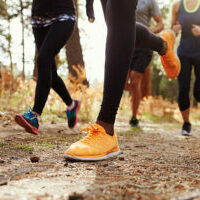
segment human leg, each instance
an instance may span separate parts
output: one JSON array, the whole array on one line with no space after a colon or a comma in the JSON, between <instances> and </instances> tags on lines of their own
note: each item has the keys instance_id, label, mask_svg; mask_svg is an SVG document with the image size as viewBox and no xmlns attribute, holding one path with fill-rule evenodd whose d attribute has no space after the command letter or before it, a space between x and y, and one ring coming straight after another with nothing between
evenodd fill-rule
<instances>
[{"instance_id":1,"label":"human leg","mask_svg":"<svg viewBox=\"0 0 200 200\"><path fill-rule=\"evenodd\" d=\"M136 48L148 49L154 51L158 52L160 54L161 62L165 71L167 77L172 78L172 79L177 77L180 71L180 62L174 50L175 38L175 34L170 30L166 30L162 32L161 36L157 36L157 35L149 31L148 28L137 22L136 27Z\"/></svg>"},{"instance_id":2,"label":"human leg","mask_svg":"<svg viewBox=\"0 0 200 200\"><path fill-rule=\"evenodd\" d=\"M197 102L200 102L200 58L194 58L194 68L195 76L194 89L193 93L195 98Z\"/></svg>"},{"instance_id":3,"label":"human leg","mask_svg":"<svg viewBox=\"0 0 200 200\"><path fill-rule=\"evenodd\" d=\"M47 99L50 89L52 85L52 80L55 80L55 77L58 77L55 69L53 75L52 71L53 67L56 69L55 63L54 59L56 55L64 45L73 31L73 26L74 22L57 22L49 27L41 28L34 28L33 30L35 38L36 45L39 52L37 62L38 76L36 90L35 99L35 103L33 109L34 110L30 109L22 115L15 115L15 119L18 124L26 129L26 131L34 134L38 134L39 122L39 118L38 116L42 114L42 111ZM70 105L72 102L71 98L68 92L64 95L67 96L66 101L67 105ZM61 87L63 93L67 91L63 84Z\"/></svg>"},{"instance_id":4,"label":"human leg","mask_svg":"<svg viewBox=\"0 0 200 200\"><path fill-rule=\"evenodd\" d=\"M104 87L103 100L100 112L97 120L97 124L93 125L88 129L85 129L90 132L85 138L71 145L69 149L65 153L65 157L77 160L101 160L118 155L119 153L119 149L117 140L116 136L114 132L114 124L116 115L123 91L125 82L134 48L135 36L135 11L137 3L137 0L108 0L106 1L104 0L102 5L104 9L105 18L108 29L106 48L106 57L105 70Z\"/></svg>"},{"instance_id":5,"label":"human leg","mask_svg":"<svg viewBox=\"0 0 200 200\"><path fill-rule=\"evenodd\" d=\"M182 118L184 123L182 129L182 134L185 135L190 135L191 133L191 126L189 118L190 108L190 99L189 95L190 91L190 85L191 79L192 65L191 60L185 57L181 56L179 56L179 58L181 62L181 69L180 73L178 77L178 102L179 108L181 112Z\"/></svg>"},{"instance_id":6,"label":"human leg","mask_svg":"<svg viewBox=\"0 0 200 200\"><path fill-rule=\"evenodd\" d=\"M131 103L132 117L129 123L132 127L136 127L137 128L139 124L139 120L137 119L137 115L140 103L140 101L142 97L141 85L146 69L150 63L152 58L152 51L146 50L137 49L134 53L134 56L133 56L130 68L130 77L132 90L130 91L131 95Z\"/></svg>"},{"instance_id":7,"label":"human leg","mask_svg":"<svg viewBox=\"0 0 200 200\"><path fill-rule=\"evenodd\" d=\"M43 109L45 105L50 89L52 86L56 89L55 82L59 79L56 70L52 68L55 68L55 57L63 46L65 45L67 40L68 40L72 33L74 25L74 22L70 21L65 21L63 22L57 22L52 25L49 29L47 34L39 50L37 61L38 75L36 90L35 99L35 103L33 109L33 111L41 115ZM34 34L37 44L37 38L39 38L39 36L37 30L38 29L34 29ZM66 99L66 104L69 105L73 102L69 96ZM61 84L62 89L66 91L65 85ZM68 92L67 95L69 95L70 94ZM54 83L52 82L54 79Z\"/></svg>"}]
</instances>

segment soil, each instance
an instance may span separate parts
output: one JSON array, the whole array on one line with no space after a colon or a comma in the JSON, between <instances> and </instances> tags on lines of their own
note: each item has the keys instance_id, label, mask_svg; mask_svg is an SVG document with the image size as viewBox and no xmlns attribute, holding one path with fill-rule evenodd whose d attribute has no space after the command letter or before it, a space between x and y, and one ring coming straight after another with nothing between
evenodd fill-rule
<instances>
[{"instance_id":1,"label":"soil","mask_svg":"<svg viewBox=\"0 0 200 200\"><path fill-rule=\"evenodd\" d=\"M134 130L129 127L128 119L118 119L116 125L116 130L118 137L121 150L121 154L116 158L99 162L74 162L64 159L63 154L70 144L82 137L79 129L87 124L81 123L73 130L67 128L66 124L51 124L43 123L40 128L40 135L36 136L26 133L22 128L18 126L11 120L7 123L1 123L0 130L0 200L25 200L29 199L34 200L58 200L107 199L114 200L129 199L144 200L148 199L155 200L185 200L200 199L200 156L199 152L200 148L200 126L193 127L193 136L189 137L184 137L180 135L181 124L169 123L163 123L141 122L140 129Z\"/></svg>"}]
</instances>

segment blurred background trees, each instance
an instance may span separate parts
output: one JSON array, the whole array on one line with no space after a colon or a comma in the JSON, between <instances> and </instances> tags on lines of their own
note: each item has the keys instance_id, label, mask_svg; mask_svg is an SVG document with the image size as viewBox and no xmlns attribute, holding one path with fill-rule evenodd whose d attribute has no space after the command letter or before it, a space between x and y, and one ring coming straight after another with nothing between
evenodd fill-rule
<instances>
[{"instance_id":1,"label":"blurred background trees","mask_svg":"<svg viewBox=\"0 0 200 200\"><path fill-rule=\"evenodd\" d=\"M28 52L29 51L35 52L34 48L34 42L30 43L29 36L32 35L30 13L31 15L31 6L32 0L0 0L0 49L1 55L0 60L1 70L6 68L13 77L19 77L24 80L25 79L30 79L37 75L36 68L30 72L29 66L36 66L36 61L37 53L36 51L35 57L29 58L27 60ZM74 32L70 40L66 45L64 50L65 54L60 57L58 54L57 61L58 67L63 65L63 63L68 63L64 69L65 79L77 80L81 72L84 72L85 76L85 79L81 79L82 84L89 86L89 82L86 76L85 69L85 64L84 51L86 47L81 42L83 32L80 31L79 24L79 20L77 24L76 24ZM151 95L156 96L162 96L163 98L167 98L171 101L176 101L177 93L177 80L170 80L166 78L162 69L159 57L156 53L152 61L151 74L151 82L147 83L151 85ZM170 15L172 2L171 0L167 5L165 1L161 0L157 0L160 5L164 19L165 28L170 28L171 14ZM77 9L77 15L78 19L82 19L87 20L85 13L85 3L79 0L75 0L75 4ZM20 27L20 37L16 39L15 32L10 25L17 22ZM17 42L15 41L18 40L20 46L13 48L13 41ZM80 73L77 73L73 66L80 66L76 69L78 69ZM32 45L31 49L27 49L27 45L31 45ZM87 30L83 33L87 35ZM13 57L18 57L18 61ZM68 76L69 72L71 76Z\"/></svg>"}]
</instances>

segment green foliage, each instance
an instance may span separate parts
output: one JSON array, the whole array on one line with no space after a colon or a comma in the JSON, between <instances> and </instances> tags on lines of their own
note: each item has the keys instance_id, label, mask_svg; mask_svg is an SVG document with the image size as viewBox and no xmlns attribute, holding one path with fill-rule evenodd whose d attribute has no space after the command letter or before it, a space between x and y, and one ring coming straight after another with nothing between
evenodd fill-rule
<instances>
[{"instance_id":1,"label":"green foliage","mask_svg":"<svg viewBox=\"0 0 200 200\"><path fill-rule=\"evenodd\" d=\"M31 144L18 145L17 148L20 149L21 149L25 151L33 152L34 150L33 144L29 143Z\"/></svg>"},{"instance_id":2,"label":"green foliage","mask_svg":"<svg viewBox=\"0 0 200 200\"><path fill-rule=\"evenodd\" d=\"M0 147L1 149L4 145L2 141L0 141Z\"/></svg>"}]
</instances>

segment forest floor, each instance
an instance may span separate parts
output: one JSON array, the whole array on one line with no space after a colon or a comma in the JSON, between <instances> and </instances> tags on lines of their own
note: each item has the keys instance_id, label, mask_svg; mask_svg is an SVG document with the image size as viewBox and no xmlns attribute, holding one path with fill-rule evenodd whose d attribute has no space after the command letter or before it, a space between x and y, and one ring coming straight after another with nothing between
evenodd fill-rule
<instances>
[{"instance_id":1,"label":"forest floor","mask_svg":"<svg viewBox=\"0 0 200 200\"><path fill-rule=\"evenodd\" d=\"M197 126L193 127L193 136L189 137L184 137L180 135L181 124L175 123L166 123L141 122L141 129L137 130L130 129L127 119L117 119L116 127L116 131L118 135L120 147L122 152L117 158L99 162L74 162L65 160L63 154L70 144L76 141L81 137L80 128L88 124L81 123L73 130L68 129L64 123L55 124L41 123L39 136L35 136L24 132L22 128L16 125L11 117L4 118L4 122L0 120L0 200L58 200L106 199L119 200L123 199L127 200L131 199L144 200L148 199L155 200L185 200L200 199L200 127Z\"/></svg>"}]
</instances>

